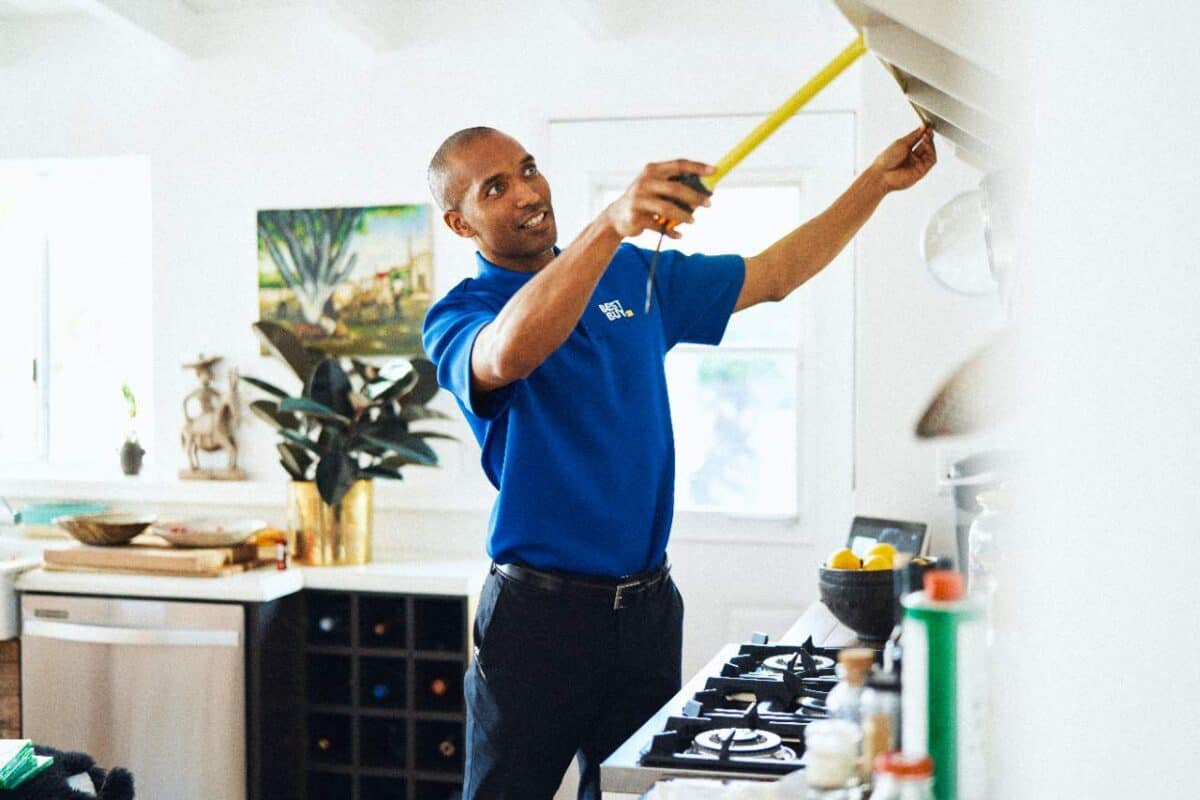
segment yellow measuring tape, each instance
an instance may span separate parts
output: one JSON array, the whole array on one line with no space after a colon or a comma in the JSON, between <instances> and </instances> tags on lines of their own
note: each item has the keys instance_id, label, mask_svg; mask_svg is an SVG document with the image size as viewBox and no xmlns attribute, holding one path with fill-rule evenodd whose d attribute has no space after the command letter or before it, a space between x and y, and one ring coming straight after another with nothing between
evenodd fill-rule
<instances>
[{"instance_id":1,"label":"yellow measuring tape","mask_svg":"<svg viewBox=\"0 0 1200 800\"><path fill-rule=\"evenodd\" d=\"M864 38L860 34L856 39L772 113L749 134L718 161L713 174L701 177L701 182L710 190L730 171L784 123L793 116L833 80L867 51Z\"/></svg>"},{"instance_id":2,"label":"yellow measuring tape","mask_svg":"<svg viewBox=\"0 0 1200 800\"><path fill-rule=\"evenodd\" d=\"M714 186L739 163L785 122L793 116L840 74L866 52L865 42L861 34L855 40L781 105L715 164L715 173L699 178L699 184L710 193ZM648 314L651 306L657 261L662 242L662 234L677 227L674 221L664 221L656 215L656 220L662 222L659 241L648 267L648 273L644 311ZM697 188L695 175L673 177L672 181L687 177L683 182Z\"/></svg>"}]
</instances>

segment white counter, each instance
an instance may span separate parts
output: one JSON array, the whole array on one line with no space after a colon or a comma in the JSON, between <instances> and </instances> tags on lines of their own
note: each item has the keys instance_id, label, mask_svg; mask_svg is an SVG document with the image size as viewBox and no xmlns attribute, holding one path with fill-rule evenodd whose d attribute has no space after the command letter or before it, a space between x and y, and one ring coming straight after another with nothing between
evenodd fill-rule
<instances>
[{"instance_id":1,"label":"white counter","mask_svg":"<svg viewBox=\"0 0 1200 800\"><path fill-rule=\"evenodd\" d=\"M463 596L475 597L488 573L488 562L484 560L454 561L423 561L382 562L361 566L337 567L291 567L281 572L272 567L220 577L172 577L51 571L39 568L25 572L16 579L15 587L18 592L34 592L251 602L267 602L307 588L332 590Z\"/></svg>"}]
</instances>

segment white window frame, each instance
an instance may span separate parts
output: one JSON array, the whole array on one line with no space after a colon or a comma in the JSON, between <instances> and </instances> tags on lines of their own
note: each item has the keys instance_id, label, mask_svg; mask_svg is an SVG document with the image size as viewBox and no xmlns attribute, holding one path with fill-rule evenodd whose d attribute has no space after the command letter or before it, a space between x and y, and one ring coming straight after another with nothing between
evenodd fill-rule
<instances>
[{"instance_id":1,"label":"white window frame","mask_svg":"<svg viewBox=\"0 0 1200 800\"><path fill-rule=\"evenodd\" d=\"M676 509L673 540L777 544L809 543L824 536L823 531L843 528L853 514L856 388L856 252L853 240L826 271L801 289L799 342L796 347L797 512L788 514ZM802 112L771 138L778 139L827 136L844 148L827 170L824 162L790 163L782 168L756 169L749 159L723 181L723 186L776 184L800 186L805 200L799 225L821 212L850 184L857 170L856 117L854 111ZM596 209L596 194L627 185L630 175L595 170L586 173L592 187L588 211ZM651 117L549 118L546 142L552 147L556 137L552 126L592 122L611 123L648 121ZM552 187L563 181L562 169L580 169L577 163L565 167L550 160ZM771 348L722 344L723 352L772 352ZM688 130L688 118L674 117L668 120L680 130ZM819 130L810 135L797 131L807 123ZM576 231L563 229L560 238L568 242ZM565 216L559 208L560 195L555 194L556 210L561 220ZM680 345L674 350L706 349L701 346ZM744 115L747 120L757 122L764 115ZM695 115L701 119L740 115ZM770 140L759 149L770 150Z\"/></svg>"}]
</instances>

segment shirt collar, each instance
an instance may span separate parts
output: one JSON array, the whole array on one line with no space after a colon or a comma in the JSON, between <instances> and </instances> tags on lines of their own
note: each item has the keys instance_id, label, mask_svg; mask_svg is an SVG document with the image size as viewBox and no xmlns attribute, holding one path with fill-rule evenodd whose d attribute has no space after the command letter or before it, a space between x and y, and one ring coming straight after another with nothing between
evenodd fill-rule
<instances>
[{"instance_id":1,"label":"shirt collar","mask_svg":"<svg viewBox=\"0 0 1200 800\"><path fill-rule=\"evenodd\" d=\"M505 286L520 287L536 274L535 272L523 272L510 269L492 263L477 251L476 256L479 279ZM553 250L556 257L562 250L555 245Z\"/></svg>"}]
</instances>

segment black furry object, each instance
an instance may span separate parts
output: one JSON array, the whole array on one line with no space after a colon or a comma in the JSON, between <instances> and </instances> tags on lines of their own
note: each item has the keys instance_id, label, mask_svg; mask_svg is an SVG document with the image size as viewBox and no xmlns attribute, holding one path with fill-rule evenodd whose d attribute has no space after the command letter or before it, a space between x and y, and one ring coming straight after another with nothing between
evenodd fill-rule
<instances>
[{"instance_id":1,"label":"black furry object","mask_svg":"<svg viewBox=\"0 0 1200 800\"><path fill-rule=\"evenodd\" d=\"M0 800L131 800L135 797L133 778L129 770L117 767L107 771L95 765L94 759L84 753L61 751L52 748L35 745L34 750L37 755L54 757L54 762L44 771L12 790L0 790ZM68 784L69 777L86 772L97 789L93 795L71 788Z\"/></svg>"}]
</instances>

